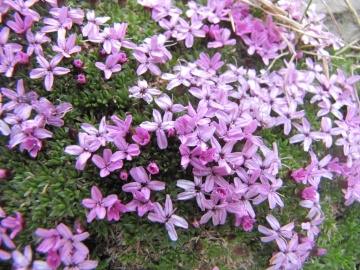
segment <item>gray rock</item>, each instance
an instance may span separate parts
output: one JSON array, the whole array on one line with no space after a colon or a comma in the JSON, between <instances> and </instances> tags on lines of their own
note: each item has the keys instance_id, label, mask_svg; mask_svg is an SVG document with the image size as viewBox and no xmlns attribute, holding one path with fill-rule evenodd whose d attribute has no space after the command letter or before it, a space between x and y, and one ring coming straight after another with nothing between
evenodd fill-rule
<instances>
[{"instance_id":1,"label":"gray rock","mask_svg":"<svg viewBox=\"0 0 360 270\"><path fill-rule=\"evenodd\" d=\"M346 42L350 42L356 39L360 38L360 26L344 0L325 0L325 3L329 6L333 13L341 32L343 38ZM335 34L341 36L329 15L325 20L325 24L329 29L329 30ZM328 10L324 5L321 0L313 0L313 3L317 4L317 13L323 13L328 14ZM352 7L356 10L358 17L360 17L360 0L348 0Z\"/></svg>"}]
</instances>

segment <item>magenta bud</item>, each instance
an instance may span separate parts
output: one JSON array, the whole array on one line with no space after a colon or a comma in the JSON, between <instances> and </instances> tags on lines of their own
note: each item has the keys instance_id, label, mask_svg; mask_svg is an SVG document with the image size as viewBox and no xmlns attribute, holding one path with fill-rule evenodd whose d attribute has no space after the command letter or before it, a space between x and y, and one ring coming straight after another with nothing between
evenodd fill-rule
<instances>
[{"instance_id":1,"label":"magenta bud","mask_svg":"<svg viewBox=\"0 0 360 270\"><path fill-rule=\"evenodd\" d=\"M152 161L151 161L147 167L148 172L151 174L157 174L159 173L159 169L156 163Z\"/></svg>"},{"instance_id":2,"label":"magenta bud","mask_svg":"<svg viewBox=\"0 0 360 270\"><path fill-rule=\"evenodd\" d=\"M307 187L302 190L301 194L302 198L307 200L316 201L316 194L317 196L316 188L313 186L309 187Z\"/></svg>"},{"instance_id":3,"label":"magenta bud","mask_svg":"<svg viewBox=\"0 0 360 270\"><path fill-rule=\"evenodd\" d=\"M193 223L193 225L195 228L199 228L200 224L198 220L195 219Z\"/></svg>"},{"instance_id":4,"label":"magenta bud","mask_svg":"<svg viewBox=\"0 0 360 270\"><path fill-rule=\"evenodd\" d=\"M326 254L327 254L327 250L323 248L318 248L314 249L316 250L316 256L322 256Z\"/></svg>"},{"instance_id":5,"label":"magenta bud","mask_svg":"<svg viewBox=\"0 0 360 270\"><path fill-rule=\"evenodd\" d=\"M204 25L202 28L203 32L204 30L207 35L209 32L209 26L208 25Z\"/></svg>"},{"instance_id":6,"label":"magenta bud","mask_svg":"<svg viewBox=\"0 0 360 270\"><path fill-rule=\"evenodd\" d=\"M29 61L29 55L26 55L28 54L21 52L23 51L19 51L17 54L17 56L21 57L20 58L19 63L22 64L27 64Z\"/></svg>"},{"instance_id":7,"label":"magenta bud","mask_svg":"<svg viewBox=\"0 0 360 270\"><path fill-rule=\"evenodd\" d=\"M74 223L74 228L77 234L80 234L84 232L85 231L85 227L83 223L81 223L77 218Z\"/></svg>"},{"instance_id":8,"label":"magenta bud","mask_svg":"<svg viewBox=\"0 0 360 270\"><path fill-rule=\"evenodd\" d=\"M100 57L105 57L107 54L108 53L104 50L106 49L101 49L99 53Z\"/></svg>"},{"instance_id":9,"label":"magenta bud","mask_svg":"<svg viewBox=\"0 0 360 270\"><path fill-rule=\"evenodd\" d=\"M86 84L86 79L85 75L81 74L79 74L77 79L77 83L80 84Z\"/></svg>"},{"instance_id":10,"label":"magenta bud","mask_svg":"<svg viewBox=\"0 0 360 270\"><path fill-rule=\"evenodd\" d=\"M119 176L121 180L126 181L128 179L128 175L127 171L124 170L120 172L120 176Z\"/></svg>"},{"instance_id":11,"label":"magenta bud","mask_svg":"<svg viewBox=\"0 0 360 270\"><path fill-rule=\"evenodd\" d=\"M167 131L167 135L170 139L170 137L174 137L175 135L175 130L176 129L172 128L168 130Z\"/></svg>"},{"instance_id":12,"label":"magenta bud","mask_svg":"<svg viewBox=\"0 0 360 270\"><path fill-rule=\"evenodd\" d=\"M80 59L76 59L73 61L73 65L77 68L81 68L85 65L84 64Z\"/></svg>"},{"instance_id":13,"label":"magenta bud","mask_svg":"<svg viewBox=\"0 0 360 270\"><path fill-rule=\"evenodd\" d=\"M119 63L123 64L124 63L128 60L126 54L122 52L120 52L119 55L120 56L119 59Z\"/></svg>"},{"instance_id":14,"label":"magenta bud","mask_svg":"<svg viewBox=\"0 0 360 270\"><path fill-rule=\"evenodd\" d=\"M298 52L296 56L296 59L301 59L303 56L303 52Z\"/></svg>"}]
</instances>

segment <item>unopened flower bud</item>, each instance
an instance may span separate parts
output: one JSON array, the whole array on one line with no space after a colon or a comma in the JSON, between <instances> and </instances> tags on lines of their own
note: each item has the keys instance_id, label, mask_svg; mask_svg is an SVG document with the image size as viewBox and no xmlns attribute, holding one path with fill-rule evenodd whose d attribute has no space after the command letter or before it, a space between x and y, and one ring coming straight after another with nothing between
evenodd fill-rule
<instances>
[{"instance_id":1,"label":"unopened flower bud","mask_svg":"<svg viewBox=\"0 0 360 270\"><path fill-rule=\"evenodd\" d=\"M219 198L221 199L225 199L227 196L228 192L226 188L221 187L217 187L215 190L217 193Z\"/></svg>"},{"instance_id":2,"label":"unopened flower bud","mask_svg":"<svg viewBox=\"0 0 360 270\"><path fill-rule=\"evenodd\" d=\"M106 50L105 49L101 49L99 53L100 58L101 57L105 57L107 54Z\"/></svg>"},{"instance_id":3,"label":"unopened flower bud","mask_svg":"<svg viewBox=\"0 0 360 270\"><path fill-rule=\"evenodd\" d=\"M159 172L159 168L157 164L155 162L151 161L147 167L148 172L151 174L158 174Z\"/></svg>"},{"instance_id":4,"label":"unopened flower bud","mask_svg":"<svg viewBox=\"0 0 360 270\"><path fill-rule=\"evenodd\" d=\"M21 51L20 50L17 54L17 56L21 57L20 58L19 63L22 64L27 64L29 61L29 55Z\"/></svg>"},{"instance_id":5,"label":"unopened flower bud","mask_svg":"<svg viewBox=\"0 0 360 270\"><path fill-rule=\"evenodd\" d=\"M80 59L76 59L73 61L73 65L77 68L81 68L85 65L84 64Z\"/></svg>"},{"instance_id":6,"label":"unopened flower bud","mask_svg":"<svg viewBox=\"0 0 360 270\"><path fill-rule=\"evenodd\" d=\"M119 63L123 64L124 63L128 60L127 57L127 55L125 53L121 52L119 54L120 58L119 56Z\"/></svg>"},{"instance_id":7,"label":"unopened flower bud","mask_svg":"<svg viewBox=\"0 0 360 270\"><path fill-rule=\"evenodd\" d=\"M70 126L68 132L68 136L71 138L69 139L76 140L78 139L78 132L74 126Z\"/></svg>"},{"instance_id":8,"label":"unopened flower bud","mask_svg":"<svg viewBox=\"0 0 360 270\"><path fill-rule=\"evenodd\" d=\"M127 171L123 170L120 172L120 176L119 176L121 180L126 181L128 179L128 175Z\"/></svg>"},{"instance_id":9,"label":"unopened flower bud","mask_svg":"<svg viewBox=\"0 0 360 270\"><path fill-rule=\"evenodd\" d=\"M322 256L326 254L327 254L327 250L323 248L315 248L312 252L312 256Z\"/></svg>"},{"instance_id":10,"label":"unopened flower bud","mask_svg":"<svg viewBox=\"0 0 360 270\"><path fill-rule=\"evenodd\" d=\"M77 83L80 84L86 84L86 78L84 74L79 74L77 79Z\"/></svg>"},{"instance_id":11,"label":"unopened flower bud","mask_svg":"<svg viewBox=\"0 0 360 270\"><path fill-rule=\"evenodd\" d=\"M76 233L80 234L84 232L85 231L85 227L83 223L81 223L77 218L74 223L74 229L76 232Z\"/></svg>"},{"instance_id":12,"label":"unopened flower bud","mask_svg":"<svg viewBox=\"0 0 360 270\"><path fill-rule=\"evenodd\" d=\"M296 59L301 59L303 56L303 52L298 52L296 56Z\"/></svg>"},{"instance_id":13,"label":"unopened flower bud","mask_svg":"<svg viewBox=\"0 0 360 270\"><path fill-rule=\"evenodd\" d=\"M304 179L305 179L306 173L306 171L302 168L298 168L300 169L295 170L291 173L291 177L298 183Z\"/></svg>"},{"instance_id":14,"label":"unopened flower bud","mask_svg":"<svg viewBox=\"0 0 360 270\"><path fill-rule=\"evenodd\" d=\"M195 228L199 228L200 224L198 220L196 219L194 219L193 225Z\"/></svg>"},{"instance_id":15,"label":"unopened flower bud","mask_svg":"<svg viewBox=\"0 0 360 270\"><path fill-rule=\"evenodd\" d=\"M167 135L169 138L175 136L175 130L176 129L172 128L168 130L167 131Z\"/></svg>"},{"instance_id":16,"label":"unopened flower bud","mask_svg":"<svg viewBox=\"0 0 360 270\"><path fill-rule=\"evenodd\" d=\"M0 179L7 179L11 178L11 175L9 170L5 169L0 169Z\"/></svg>"},{"instance_id":17,"label":"unopened flower bud","mask_svg":"<svg viewBox=\"0 0 360 270\"><path fill-rule=\"evenodd\" d=\"M317 196L316 188L313 186L309 187L307 187L302 190L301 195L303 199L310 200L315 202L316 200L316 194Z\"/></svg>"}]
</instances>

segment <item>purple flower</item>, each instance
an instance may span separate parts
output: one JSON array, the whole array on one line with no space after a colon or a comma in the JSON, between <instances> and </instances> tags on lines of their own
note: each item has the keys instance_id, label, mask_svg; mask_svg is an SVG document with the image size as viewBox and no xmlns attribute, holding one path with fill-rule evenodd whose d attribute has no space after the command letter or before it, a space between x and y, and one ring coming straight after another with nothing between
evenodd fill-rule
<instances>
[{"instance_id":1,"label":"purple flower","mask_svg":"<svg viewBox=\"0 0 360 270\"><path fill-rule=\"evenodd\" d=\"M58 17L57 19L47 18L46 17L43 21L46 26L44 26L41 30L41 32L47 33L52 32L58 32L58 34L63 35L66 33L66 29L71 29L73 21L69 18L68 17L68 8L64 6L61 9L57 9Z\"/></svg>"},{"instance_id":2,"label":"purple flower","mask_svg":"<svg viewBox=\"0 0 360 270\"><path fill-rule=\"evenodd\" d=\"M6 48L10 48L13 53L14 53L18 52L22 50L22 46L18 44L14 43L9 43L8 41L10 33L10 29L7 27L3 27L0 32L0 52L4 53L4 51Z\"/></svg>"},{"instance_id":3,"label":"purple flower","mask_svg":"<svg viewBox=\"0 0 360 270\"><path fill-rule=\"evenodd\" d=\"M118 64L119 60L119 54L115 54L113 55L109 55L106 60L104 64L100 62L96 62L95 65L99 69L104 71L105 78L108 79L111 77L112 73L117 72L118 72L121 70L121 66L122 65Z\"/></svg>"},{"instance_id":4,"label":"purple flower","mask_svg":"<svg viewBox=\"0 0 360 270\"><path fill-rule=\"evenodd\" d=\"M120 159L123 159L132 160L133 155L134 156L138 156L140 154L140 150L138 145L134 144L128 144L123 137L119 135L120 136L115 137L114 140L115 145L117 146L120 151L117 152L117 154Z\"/></svg>"},{"instance_id":5,"label":"purple flower","mask_svg":"<svg viewBox=\"0 0 360 270\"><path fill-rule=\"evenodd\" d=\"M208 209L208 212L206 213L201 217L200 224L203 224L207 222L211 217L214 226L221 224L221 225L225 223L227 215L226 207L228 206L228 203L223 200L220 200L219 194L214 190L211 194L210 196L210 200L203 200L202 204L203 203L206 209Z\"/></svg>"},{"instance_id":6,"label":"purple flower","mask_svg":"<svg viewBox=\"0 0 360 270\"><path fill-rule=\"evenodd\" d=\"M143 146L147 145L150 141L150 136L147 130L140 127L138 127L134 130L136 131L136 135L133 135L132 138L135 142Z\"/></svg>"},{"instance_id":7,"label":"purple flower","mask_svg":"<svg viewBox=\"0 0 360 270\"><path fill-rule=\"evenodd\" d=\"M8 228L12 230L12 231L9 238L14 239L18 232L19 232L23 229L22 225L23 221L21 214L22 213L15 211L16 218L12 217L7 217L1 221L1 225L6 228Z\"/></svg>"},{"instance_id":8,"label":"purple flower","mask_svg":"<svg viewBox=\"0 0 360 270\"><path fill-rule=\"evenodd\" d=\"M95 17L95 12L94 10L90 10L86 13L86 17L88 21L86 25L82 28L82 34L84 37L89 36L94 36L98 35L99 31L99 25L101 25L105 24L109 19L110 21L110 17L106 16L107 17Z\"/></svg>"},{"instance_id":9,"label":"purple flower","mask_svg":"<svg viewBox=\"0 0 360 270\"><path fill-rule=\"evenodd\" d=\"M101 141L95 137L80 132L79 135L79 140L80 146L76 145L67 146L65 149L65 153L78 156L75 168L78 170L83 170L86 164L87 160L91 157L91 153L96 151L101 145Z\"/></svg>"},{"instance_id":10,"label":"purple flower","mask_svg":"<svg viewBox=\"0 0 360 270\"><path fill-rule=\"evenodd\" d=\"M85 259L89 252L88 248L81 242L83 241L89 237L89 233L87 232L86 232L79 234L74 235L71 231L65 224L61 223L56 227L56 229L61 236L62 238L62 246L60 249L60 256L62 261L64 262L70 259L79 258L80 256L83 261Z\"/></svg>"},{"instance_id":11,"label":"purple flower","mask_svg":"<svg viewBox=\"0 0 360 270\"><path fill-rule=\"evenodd\" d=\"M124 213L126 213L127 210L125 205L121 204L121 201L117 199L114 203L113 200L112 195L111 195L104 199L104 204L107 205L107 215L108 221L114 220L118 221L120 220L120 216L119 212ZM106 201L111 200L111 202L109 205Z\"/></svg>"},{"instance_id":12,"label":"purple flower","mask_svg":"<svg viewBox=\"0 0 360 270\"><path fill-rule=\"evenodd\" d=\"M166 149L168 145L168 144L165 132L167 130L174 128L174 121L171 121L172 117L172 113L168 112L165 112L163 120L160 113L160 112L153 108L153 112L154 122L152 122L146 121L141 124L140 127L152 132L156 131L157 143L160 149Z\"/></svg>"},{"instance_id":13,"label":"purple flower","mask_svg":"<svg viewBox=\"0 0 360 270\"><path fill-rule=\"evenodd\" d=\"M69 103L62 103L55 107L50 101L45 98L41 97L39 101L35 101L33 105L33 107L38 113L39 114L44 116L44 120L46 124L49 124L54 126L59 127L64 125L64 121L61 119L65 114L71 110L72 110L72 105Z\"/></svg>"},{"instance_id":14,"label":"purple flower","mask_svg":"<svg viewBox=\"0 0 360 270\"><path fill-rule=\"evenodd\" d=\"M62 244L60 235L56 229L52 229L48 230L40 228L39 228L35 231L35 235L42 238L45 238L41 243L36 250L39 252L43 253L47 253L51 251L55 252L59 249Z\"/></svg>"},{"instance_id":15,"label":"purple flower","mask_svg":"<svg viewBox=\"0 0 360 270\"><path fill-rule=\"evenodd\" d=\"M37 32L35 35L35 37L29 28L26 33L26 36L28 43L27 53L30 57L34 51L36 55L40 55L43 56L43 50L41 44L46 43L44 42L49 42L51 41L49 37L46 36L46 33Z\"/></svg>"},{"instance_id":16,"label":"purple flower","mask_svg":"<svg viewBox=\"0 0 360 270\"><path fill-rule=\"evenodd\" d=\"M131 191L133 195L133 200L126 205L126 208L127 212L131 212L136 211L138 212L139 217L142 217L145 213L154 209L154 206L150 199L150 195L151 191L148 189L144 189L141 191L135 190L131 190Z\"/></svg>"},{"instance_id":17,"label":"purple flower","mask_svg":"<svg viewBox=\"0 0 360 270\"><path fill-rule=\"evenodd\" d=\"M316 187L312 186L310 187L304 188L301 193L302 198L306 200L311 200L315 202L316 200L317 193L316 191Z\"/></svg>"},{"instance_id":18,"label":"purple flower","mask_svg":"<svg viewBox=\"0 0 360 270\"><path fill-rule=\"evenodd\" d=\"M147 190L152 190L157 191L164 190L166 185L162 182L157 180L150 180L148 175L143 167L135 167L130 170L130 174L136 182L134 182L123 185L122 190L125 192L130 192L133 190L142 190L140 191Z\"/></svg>"},{"instance_id":19,"label":"purple flower","mask_svg":"<svg viewBox=\"0 0 360 270\"><path fill-rule=\"evenodd\" d=\"M264 242L269 242L275 240L281 239L281 236L288 238L290 238L293 236L294 222L292 222L284 226L280 227L280 224L277 219L273 216L269 214L266 218L270 225L272 229L272 230L265 227L261 225L258 226L258 230L263 234L268 235L265 237L261 237L261 241Z\"/></svg>"},{"instance_id":20,"label":"purple flower","mask_svg":"<svg viewBox=\"0 0 360 270\"><path fill-rule=\"evenodd\" d=\"M152 161L148 164L147 168L146 168L149 173L153 175L154 174L158 174L159 172L159 168L155 162L153 161Z\"/></svg>"},{"instance_id":21,"label":"purple flower","mask_svg":"<svg viewBox=\"0 0 360 270\"><path fill-rule=\"evenodd\" d=\"M14 110L21 107L22 109L20 110L25 110L25 107L29 107L31 103L35 102L37 100L38 96L35 91L31 91L25 94L25 89L24 87L23 80L21 79L17 81L16 92L12 90L5 88L1 88L1 93L5 96L11 100L2 106L2 110L9 111Z\"/></svg>"},{"instance_id":22,"label":"purple flower","mask_svg":"<svg viewBox=\"0 0 360 270\"><path fill-rule=\"evenodd\" d=\"M28 9L38 1L39 0L28 0L24 2L23 0L4 0L4 3L8 5L13 9L17 11L24 16L28 16L32 18L32 20L37 21L39 21L40 17L40 15L36 12L30 9Z\"/></svg>"},{"instance_id":23,"label":"purple flower","mask_svg":"<svg viewBox=\"0 0 360 270\"><path fill-rule=\"evenodd\" d=\"M191 19L191 25L186 21L180 17L179 18L179 25L177 25L175 29L178 31L177 36L177 41L186 39L185 40L185 46L190 49L193 45L194 41L194 37L200 37L204 38L206 36L205 31L201 29L201 28L203 24L201 20L198 20L197 16L192 16Z\"/></svg>"},{"instance_id":24,"label":"purple flower","mask_svg":"<svg viewBox=\"0 0 360 270\"><path fill-rule=\"evenodd\" d=\"M113 194L111 198L110 195L105 202L105 200L102 195L99 189L95 186L93 186L91 190L91 199L83 199L82 201L82 205L86 208L91 209L91 210L87 217L87 221L88 223L92 221L96 216L100 219L104 219L105 215L106 215L106 211L105 207L113 204L117 200L117 196Z\"/></svg>"},{"instance_id":25,"label":"purple flower","mask_svg":"<svg viewBox=\"0 0 360 270\"><path fill-rule=\"evenodd\" d=\"M304 149L304 151L309 151L310 146L311 146L313 138L314 139L316 139L316 135L320 132L310 132L310 124L306 118L302 118L302 122L303 126L302 126L297 123L293 123L293 124L298 130L301 134L298 134L291 137L289 142L292 144L293 143L295 143L303 141Z\"/></svg>"},{"instance_id":26,"label":"purple flower","mask_svg":"<svg viewBox=\"0 0 360 270\"><path fill-rule=\"evenodd\" d=\"M101 169L100 173L100 177L105 177L109 175L111 171L112 172L123 167L123 162L120 158L122 157L118 155L115 154L120 152L117 152L113 154L112 155L112 151L109 149L104 149L103 153L103 157L99 156L100 155L95 155L92 157L92 161L94 162L97 167Z\"/></svg>"},{"instance_id":27,"label":"purple flower","mask_svg":"<svg viewBox=\"0 0 360 270\"><path fill-rule=\"evenodd\" d=\"M26 30L30 28L33 22L33 20L31 16L26 16L24 21L16 11L14 14L14 17L15 21L7 21L7 25L14 31L18 34L23 34Z\"/></svg>"},{"instance_id":28,"label":"purple flower","mask_svg":"<svg viewBox=\"0 0 360 270\"><path fill-rule=\"evenodd\" d=\"M205 199L205 194L204 185L202 182L202 178L203 177L194 175L194 182L182 179L178 180L177 182L177 186L183 189L185 189L185 192L183 192L177 195L177 199L180 200L188 200L196 197L196 200L198 204L202 211L205 211L205 207L203 203Z\"/></svg>"},{"instance_id":29,"label":"purple flower","mask_svg":"<svg viewBox=\"0 0 360 270\"><path fill-rule=\"evenodd\" d=\"M207 47L210 48L217 48L222 47L228 45L234 45L236 44L236 40L235 39L231 39L229 40L231 33L231 32L229 29L225 28L226 29L222 29L222 31L218 30L219 31L214 31L215 41L211 42L208 43Z\"/></svg>"},{"instance_id":30,"label":"purple flower","mask_svg":"<svg viewBox=\"0 0 360 270\"><path fill-rule=\"evenodd\" d=\"M149 220L153 222L157 222L165 224L169 236L172 241L176 241L178 238L175 228L175 226L187 229L188 228L188 224L186 220L185 219L173 214L174 212L172 202L170 197L167 193L166 197L165 206L164 210L162 207L158 202L154 203L154 212L156 213L149 213L148 218Z\"/></svg>"},{"instance_id":31,"label":"purple flower","mask_svg":"<svg viewBox=\"0 0 360 270\"><path fill-rule=\"evenodd\" d=\"M133 97L138 98L145 100L149 105L153 100L152 94L153 95L160 95L162 92L159 90L153 88L149 88L148 85L147 81L143 80L138 80L138 86L134 86L129 89L130 94L129 97Z\"/></svg>"},{"instance_id":32,"label":"purple flower","mask_svg":"<svg viewBox=\"0 0 360 270\"><path fill-rule=\"evenodd\" d=\"M52 50L55 52L61 53L63 57L70 58L71 56L71 54L76 53L81 51L81 47L79 46L75 46L76 38L77 37L73 34L69 36L67 40L66 41L65 34L64 32L62 36L59 32L57 41L58 45L54 45L52 46Z\"/></svg>"},{"instance_id":33,"label":"purple flower","mask_svg":"<svg viewBox=\"0 0 360 270\"><path fill-rule=\"evenodd\" d=\"M15 65L19 62L20 58L19 54L14 57L13 51L12 51L11 47L6 47L5 50L5 54L3 54L0 50L0 73L5 73L5 76L8 77L12 77L13 75Z\"/></svg>"},{"instance_id":34,"label":"purple flower","mask_svg":"<svg viewBox=\"0 0 360 270\"><path fill-rule=\"evenodd\" d=\"M214 58L210 59L209 55L202 52L201 54L200 52L200 60L196 60L195 63L201 67L203 69L208 72L212 75L214 75L216 74L216 70L218 70L224 63L223 61L219 61L221 57L221 55L220 53L216 53L213 57Z\"/></svg>"},{"instance_id":35,"label":"purple flower","mask_svg":"<svg viewBox=\"0 0 360 270\"><path fill-rule=\"evenodd\" d=\"M62 75L66 74L70 72L70 69L61 67L56 67L62 59L63 55L59 54L54 56L50 63L42 56L41 55L37 56L37 60L41 67L42 68L37 68L31 71L30 74L30 78L35 79L45 77L45 87L47 91L51 91L52 86L54 81L54 75Z\"/></svg>"}]
</instances>

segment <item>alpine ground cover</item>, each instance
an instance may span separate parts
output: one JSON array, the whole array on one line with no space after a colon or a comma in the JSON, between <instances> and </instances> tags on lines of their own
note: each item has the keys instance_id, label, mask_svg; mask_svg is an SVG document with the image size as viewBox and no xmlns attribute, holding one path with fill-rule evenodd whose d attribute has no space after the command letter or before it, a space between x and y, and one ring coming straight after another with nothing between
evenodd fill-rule
<instances>
[{"instance_id":1,"label":"alpine ground cover","mask_svg":"<svg viewBox=\"0 0 360 270\"><path fill-rule=\"evenodd\" d=\"M1 157L0 260L4 268L25 269L231 269L354 269L360 262L358 249L360 185L359 180L359 100L355 85L360 76L353 74L358 59L352 53L357 47L345 43L320 23L324 16L316 12L314 5L288 0L273 3L265 1L218 1L198 2L144 1L112 2L4 0L0 2L1 18L0 43L1 102Z\"/></svg>"}]
</instances>

